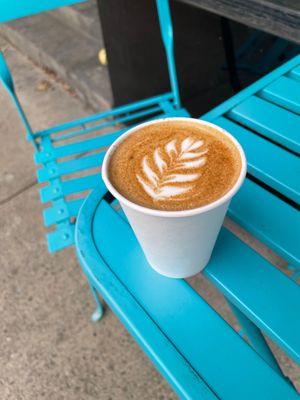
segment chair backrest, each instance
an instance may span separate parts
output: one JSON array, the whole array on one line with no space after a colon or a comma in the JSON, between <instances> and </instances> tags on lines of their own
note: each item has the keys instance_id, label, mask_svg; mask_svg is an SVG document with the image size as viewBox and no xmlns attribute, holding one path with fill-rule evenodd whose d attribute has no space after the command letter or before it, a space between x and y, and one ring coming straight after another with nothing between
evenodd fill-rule
<instances>
[{"instance_id":1,"label":"chair backrest","mask_svg":"<svg viewBox=\"0 0 300 400\"><path fill-rule=\"evenodd\" d=\"M294 267L300 267L300 164L299 160L300 148L300 55L299 55L203 116L203 119L216 123L233 134L239 141L245 150L248 163L248 176L242 188L232 201L229 212L232 218L284 258Z\"/></svg>"}]
</instances>

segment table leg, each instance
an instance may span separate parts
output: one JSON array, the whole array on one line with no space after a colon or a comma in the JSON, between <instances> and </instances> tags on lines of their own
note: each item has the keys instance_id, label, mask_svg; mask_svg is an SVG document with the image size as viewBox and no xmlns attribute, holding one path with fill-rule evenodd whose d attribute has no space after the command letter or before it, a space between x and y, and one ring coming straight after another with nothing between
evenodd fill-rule
<instances>
[{"instance_id":1,"label":"table leg","mask_svg":"<svg viewBox=\"0 0 300 400\"><path fill-rule=\"evenodd\" d=\"M90 287L90 289L96 303L96 308L91 317L92 322L96 322L100 320L102 318L104 311L102 303L100 300L99 295L97 291L93 286L89 280L88 279L88 283Z\"/></svg>"}]
</instances>

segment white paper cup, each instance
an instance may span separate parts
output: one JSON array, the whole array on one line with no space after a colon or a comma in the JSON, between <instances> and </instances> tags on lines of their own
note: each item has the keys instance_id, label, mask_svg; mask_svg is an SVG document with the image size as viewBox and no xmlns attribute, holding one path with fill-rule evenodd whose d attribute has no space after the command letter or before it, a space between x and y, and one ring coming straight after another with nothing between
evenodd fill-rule
<instances>
[{"instance_id":1,"label":"white paper cup","mask_svg":"<svg viewBox=\"0 0 300 400\"><path fill-rule=\"evenodd\" d=\"M143 123L127 131L114 142L108 150L105 156L102 167L102 176L105 184L114 197L119 201L140 244L147 259L152 268L163 275L174 278L185 278L196 274L205 268L209 260L231 199L239 189L243 182L246 174L246 159L242 148L235 138L222 128L208 122L190 118L165 118ZM241 158L241 171L239 177L233 187L222 197L210 204L197 208L181 211L163 211L147 208L136 204L128 200L114 188L110 181L108 172L110 157L118 145L128 136L145 126L162 122L167 122L168 120L194 122L201 126L209 126L229 137L239 151Z\"/></svg>"}]
</instances>

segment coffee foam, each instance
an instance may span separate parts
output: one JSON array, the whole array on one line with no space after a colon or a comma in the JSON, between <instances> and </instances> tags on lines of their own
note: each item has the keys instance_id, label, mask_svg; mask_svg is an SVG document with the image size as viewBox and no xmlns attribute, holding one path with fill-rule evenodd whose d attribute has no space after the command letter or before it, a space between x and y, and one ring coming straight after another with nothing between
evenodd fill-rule
<instances>
[{"instance_id":1,"label":"coffee foam","mask_svg":"<svg viewBox=\"0 0 300 400\"><path fill-rule=\"evenodd\" d=\"M191 122L174 120L169 120L144 127L130 135L120 144L113 153L109 165L109 176L112 184L123 196L135 203L151 208L165 210L182 210L194 208L207 204L223 196L235 184L241 169L241 159L237 148L229 138L212 127Z\"/></svg>"},{"instance_id":2,"label":"coffee foam","mask_svg":"<svg viewBox=\"0 0 300 400\"><path fill-rule=\"evenodd\" d=\"M185 199L181 195L190 192L194 186L193 182L197 180L201 175L200 169L205 165L206 161L205 155L208 150L201 150L204 144L204 140L196 140L188 136L179 143L177 139L173 139L165 144L163 147L156 147L153 154L145 155L141 162L141 173L135 175L137 179L147 193L153 200L176 199ZM149 164L149 157L152 157L152 164L154 164L154 170ZM192 168L193 172L185 172L191 170Z\"/></svg>"}]
</instances>

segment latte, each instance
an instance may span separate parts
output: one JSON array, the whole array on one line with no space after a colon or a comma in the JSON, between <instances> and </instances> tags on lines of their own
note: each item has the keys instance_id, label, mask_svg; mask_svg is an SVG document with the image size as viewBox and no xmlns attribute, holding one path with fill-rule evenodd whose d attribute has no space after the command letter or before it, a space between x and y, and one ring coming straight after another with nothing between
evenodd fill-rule
<instances>
[{"instance_id":1,"label":"latte","mask_svg":"<svg viewBox=\"0 0 300 400\"><path fill-rule=\"evenodd\" d=\"M196 123L188 120L183 121L170 119L147 125L135 131L120 142L113 152L109 161L108 172L110 182L119 193L132 202L145 207L159 210L170 211L186 210L200 207L212 203L226 194L235 184L241 172L242 162L239 150L231 139L221 131L208 125Z\"/></svg>"}]
</instances>

